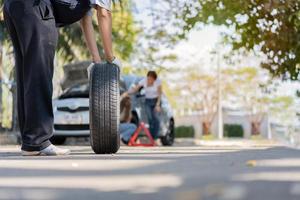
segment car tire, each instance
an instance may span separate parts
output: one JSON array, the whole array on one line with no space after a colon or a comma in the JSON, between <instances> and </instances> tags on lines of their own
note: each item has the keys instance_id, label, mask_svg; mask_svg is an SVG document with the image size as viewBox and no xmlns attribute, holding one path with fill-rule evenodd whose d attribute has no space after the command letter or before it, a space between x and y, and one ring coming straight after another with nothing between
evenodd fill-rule
<instances>
[{"instance_id":1,"label":"car tire","mask_svg":"<svg viewBox=\"0 0 300 200\"><path fill-rule=\"evenodd\" d=\"M169 127L167 132L166 135L161 137L161 142L163 146L172 146L174 144L175 138L175 124L173 119L171 119L169 123Z\"/></svg>"},{"instance_id":2,"label":"car tire","mask_svg":"<svg viewBox=\"0 0 300 200\"><path fill-rule=\"evenodd\" d=\"M53 136L50 140L52 144L57 145L63 145L66 141L66 137L62 136Z\"/></svg>"},{"instance_id":3,"label":"car tire","mask_svg":"<svg viewBox=\"0 0 300 200\"><path fill-rule=\"evenodd\" d=\"M115 153L119 150L120 146L119 125L120 106L119 101L120 97L119 90L119 86L120 70L118 66L111 64L106 63L104 64L95 64L91 70L90 79L90 130L91 144L93 151L97 154L108 154Z\"/></svg>"}]
</instances>

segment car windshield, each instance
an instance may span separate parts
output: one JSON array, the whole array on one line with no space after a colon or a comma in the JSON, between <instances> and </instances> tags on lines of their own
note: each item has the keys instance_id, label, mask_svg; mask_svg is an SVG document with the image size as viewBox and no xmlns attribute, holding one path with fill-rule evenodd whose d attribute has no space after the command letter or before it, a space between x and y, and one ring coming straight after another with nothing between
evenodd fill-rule
<instances>
[{"instance_id":1,"label":"car windshield","mask_svg":"<svg viewBox=\"0 0 300 200\"><path fill-rule=\"evenodd\" d=\"M89 98L89 84L87 83L83 83L81 84L77 84L70 87L65 90L64 91L60 96L59 99L76 98ZM131 75L126 75L128 76L123 76L121 77L120 86L120 93L122 93L126 91L130 88L137 84L142 78L143 77L139 77Z\"/></svg>"},{"instance_id":2,"label":"car windshield","mask_svg":"<svg viewBox=\"0 0 300 200\"><path fill-rule=\"evenodd\" d=\"M124 76L122 77L122 81L123 81L125 85L127 90L130 88L131 88L135 85L139 83L138 82L142 79L144 78L142 77L140 77L132 75L126 75L128 76Z\"/></svg>"},{"instance_id":3,"label":"car windshield","mask_svg":"<svg viewBox=\"0 0 300 200\"><path fill-rule=\"evenodd\" d=\"M73 98L89 98L89 84L85 83L87 84L81 84L73 86L65 90L61 96L59 97L60 99Z\"/></svg>"}]
</instances>

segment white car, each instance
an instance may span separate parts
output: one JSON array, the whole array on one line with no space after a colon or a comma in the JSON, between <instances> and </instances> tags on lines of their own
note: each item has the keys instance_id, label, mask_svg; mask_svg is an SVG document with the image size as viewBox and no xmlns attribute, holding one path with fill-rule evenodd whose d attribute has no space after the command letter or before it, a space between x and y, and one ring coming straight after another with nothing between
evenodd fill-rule
<instances>
[{"instance_id":1,"label":"white car","mask_svg":"<svg viewBox=\"0 0 300 200\"><path fill-rule=\"evenodd\" d=\"M54 120L54 136L52 139L53 142L57 144L61 144L65 142L66 137L87 137L90 135L89 124L89 102L88 93L89 91L88 84L80 84L71 87L65 91L58 98L53 100Z\"/></svg>"}]
</instances>

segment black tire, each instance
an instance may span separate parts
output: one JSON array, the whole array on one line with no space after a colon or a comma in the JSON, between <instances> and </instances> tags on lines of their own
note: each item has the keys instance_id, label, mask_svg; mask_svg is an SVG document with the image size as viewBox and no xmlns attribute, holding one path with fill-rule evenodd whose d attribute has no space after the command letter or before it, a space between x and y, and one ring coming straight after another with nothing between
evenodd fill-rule
<instances>
[{"instance_id":1,"label":"black tire","mask_svg":"<svg viewBox=\"0 0 300 200\"><path fill-rule=\"evenodd\" d=\"M90 130L91 144L93 151L97 154L108 154L115 153L119 150L120 146L119 125L120 105L119 100L120 96L119 91L119 83L120 71L118 66L111 64L106 63L104 64L97 64L92 68L90 76Z\"/></svg>"},{"instance_id":2,"label":"black tire","mask_svg":"<svg viewBox=\"0 0 300 200\"><path fill-rule=\"evenodd\" d=\"M161 137L161 142L163 145L164 146L172 146L174 144L175 138L175 124L173 119L171 119L169 123L169 126L167 134L165 136Z\"/></svg>"},{"instance_id":3,"label":"black tire","mask_svg":"<svg viewBox=\"0 0 300 200\"><path fill-rule=\"evenodd\" d=\"M62 136L53 136L50 140L52 144L57 145L63 145L66 141L66 137Z\"/></svg>"}]
</instances>

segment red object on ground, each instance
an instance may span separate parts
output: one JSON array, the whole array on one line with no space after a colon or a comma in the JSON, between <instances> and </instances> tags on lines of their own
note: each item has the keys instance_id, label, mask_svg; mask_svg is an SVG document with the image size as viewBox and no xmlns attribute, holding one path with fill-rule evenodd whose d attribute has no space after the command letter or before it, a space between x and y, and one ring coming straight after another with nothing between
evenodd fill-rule
<instances>
[{"instance_id":1,"label":"red object on ground","mask_svg":"<svg viewBox=\"0 0 300 200\"><path fill-rule=\"evenodd\" d=\"M151 147L156 146L156 144L151 134L150 133L150 132L145 125L145 124L143 121L136 130L132 137L131 138L128 144L130 146L134 146ZM146 136L149 140L149 143L142 143L137 140L139 136L142 132L144 132Z\"/></svg>"}]
</instances>

